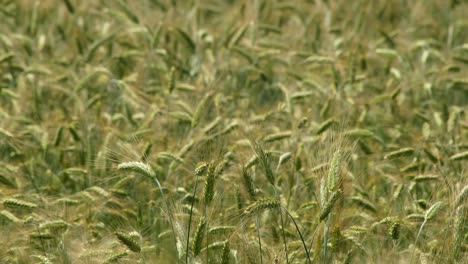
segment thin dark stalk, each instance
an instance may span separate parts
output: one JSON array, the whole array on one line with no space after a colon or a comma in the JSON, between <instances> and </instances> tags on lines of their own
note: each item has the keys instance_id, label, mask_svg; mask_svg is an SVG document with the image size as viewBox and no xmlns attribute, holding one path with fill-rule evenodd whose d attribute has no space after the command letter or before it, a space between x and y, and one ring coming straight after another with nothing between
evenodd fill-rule
<instances>
[{"instance_id":1,"label":"thin dark stalk","mask_svg":"<svg viewBox=\"0 0 468 264\"><path fill-rule=\"evenodd\" d=\"M280 211L280 217L282 233L282 236L284 247L285 252L286 256L286 263L289 264L289 260L287 244L286 239L285 233L284 222L281 210ZM274 187L275 194L275 198L278 199L279 199L276 188L276 186L272 186ZM278 171L279 170L276 170L276 176Z\"/></svg>"},{"instance_id":2,"label":"thin dark stalk","mask_svg":"<svg viewBox=\"0 0 468 264\"><path fill-rule=\"evenodd\" d=\"M208 215L207 211L208 209L206 205L205 208L204 213L206 220L206 239L206 263L209 264L209 227L209 223L207 215Z\"/></svg>"},{"instance_id":3,"label":"thin dark stalk","mask_svg":"<svg viewBox=\"0 0 468 264\"><path fill-rule=\"evenodd\" d=\"M177 258L177 262L178 264L180 260L179 259L177 247L177 239L175 229L173 222L173 215L169 206L167 202L168 201L166 198L162 189L162 186L159 181L155 176L154 179L157 185L163 199L169 217L169 221L171 226L172 232L174 236L174 245L176 250Z\"/></svg>"},{"instance_id":4,"label":"thin dark stalk","mask_svg":"<svg viewBox=\"0 0 468 264\"><path fill-rule=\"evenodd\" d=\"M309 251L306 246L305 241L301 232L296 222L293 217L290 213L284 206L280 205L281 208L284 209L294 224L299 235L305 251L308 261L308 263L312 263L310 257Z\"/></svg>"},{"instance_id":5,"label":"thin dark stalk","mask_svg":"<svg viewBox=\"0 0 468 264\"><path fill-rule=\"evenodd\" d=\"M282 234L283 241L286 257L286 263L289 264L289 260L287 244L286 239L284 228L284 223L282 213L280 209L280 218L281 222Z\"/></svg>"},{"instance_id":6,"label":"thin dark stalk","mask_svg":"<svg viewBox=\"0 0 468 264\"><path fill-rule=\"evenodd\" d=\"M257 213L256 220L256 224L258 240L259 245L260 257L260 263L263 264L262 249L262 247L260 235L259 217Z\"/></svg>"},{"instance_id":7,"label":"thin dark stalk","mask_svg":"<svg viewBox=\"0 0 468 264\"><path fill-rule=\"evenodd\" d=\"M190 234L191 226L193 211L194 201L195 201L199 175L197 174L192 200L191 205L189 216L188 227L187 239L186 246L186 264L188 264L189 254L189 248Z\"/></svg>"}]
</instances>

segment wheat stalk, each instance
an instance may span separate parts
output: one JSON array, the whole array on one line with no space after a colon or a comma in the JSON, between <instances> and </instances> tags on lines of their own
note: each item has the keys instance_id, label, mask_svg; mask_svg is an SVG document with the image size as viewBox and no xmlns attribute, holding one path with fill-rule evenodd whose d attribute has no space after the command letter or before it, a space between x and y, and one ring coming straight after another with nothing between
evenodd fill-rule
<instances>
[{"instance_id":1,"label":"wheat stalk","mask_svg":"<svg viewBox=\"0 0 468 264\"><path fill-rule=\"evenodd\" d=\"M256 153L258 159L264 171L266 177L270 184L274 186L275 184L275 177L271 168L269 159L267 155L262 148L258 143L255 143L254 145L254 149Z\"/></svg>"},{"instance_id":2,"label":"wheat stalk","mask_svg":"<svg viewBox=\"0 0 468 264\"><path fill-rule=\"evenodd\" d=\"M468 151L464 151L466 152L457 153L450 157L449 159L454 161L458 161L468 159Z\"/></svg>"},{"instance_id":3,"label":"wheat stalk","mask_svg":"<svg viewBox=\"0 0 468 264\"><path fill-rule=\"evenodd\" d=\"M189 255L190 235L192 218L193 214L193 209L198 185L198 181L199 177L205 174L209 173L210 167L212 171L212 165L208 163L204 162L201 162L195 169L195 174L196 176L194 189L193 194L193 198L191 204L189 215L188 226L187 238L186 245L186 263L188 263Z\"/></svg>"},{"instance_id":4,"label":"wheat stalk","mask_svg":"<svg viewBox=\"0 0 468 264\"><path fill-rule=\"evenodd\" d=\"M115 235L121 243L125 245L131 251L139 253L141 250L141 248L138 242L132 237L124 233L120 232L116 232Z\"/></svg>"},{"instance_id":5,"label":"wheat stalk","mask_svg":"<svg viewBox=\"0 0 468 264\"><path fill-rule=\"evenodd\" d=\"M69 224L66 222L62 220L53 220L55 221L50 221L43 223L39 225L39 229L63 229L67 228Z\"/></svg>"},{"instance_id":6,"label":"wheat stalk","mask_svg":"<svg viewBox=\"0 0 468 264\"><path fill-rule=\"evenodd\" d=\"M3 205L7 207L14 208L18 208L33 209L37 207L37 205L33 203L28 202L21 200L12 198L8 198L3 201Z\"/></svg>"},{"instance_id":7,"label":"wheat stalk","mask_svg":"<svg viewBox=\"0 0 468 264\"><path fill-rule=\"evenodd\" d=\"M334 118L329 118L331 119L328 119L319 125L316 132L314 132L318 135L322 134L324 132L336 122Z\"/></svg>"},{"instance_id":8,"label":"wheat stalk","mask_svg":"<svg viewBox=\"0 0 468 264\"><path fill-rule=\"evenodd\" d=\"M455 203L455 207L457 207L463 204L464 203L468 196L468 185L466 185L460 192L456 199Z\"/></svg>"},{"instance_id":9,"label":"wheat stalk","mask_svg":"<svg viewBox=\"0 0 468 264\"><path fill-rule=\"evenodd\" d=\"M13 223L21 222L20 221L20 219L15 216L15 215L10 212L6 210L1 210L0 212L0 216L4 219L5 219Z\"/></svg>"},{"instance_id":10,"label":"wheat stalk","mask_svg":"<svg viewBox=\"0 0 468 264\"><path fill-rule=\"evenodd\" d=\"M330 213L334 206L338 200L342 195L342 190L340 189L334 192L333 192L329 199L325 204L325 205L320 212L318 219L319 219L319 222L323 221Z\"/></svg>"},{"instance_id":11,"label":"wheat stalk","mask_svg":"<svg viewBox=\"0 0 468 264\"><path fill-rule=\"evenodd\" d=\"M453 232L453 259L454 263L458 263L459 259L460 259L461 247L462 247L465 221L465 209L463 206L459 206L456 210L455 214L455 218Z\"/></svg>"},{"instance_id":12,"label":"wheat stalk","mask_svg":"<svg viewBox=\"0 0 468 264\"><path fill-rule=\"evenodd\" d=\"M284 131L286 132L281 132L268 135L264 137L263 142L268 143L285 139L290 138L292 133L291 131Z\"/></svg>"},{"instance_id":13,"label":"wheat stalk","mask_svg":"<svg viewBox=\"0 0 468 264\"><path fill-rule=\"evenodd\" d=\"M385 159L393 159L401 157L408 156L414 153L416 151L412 148L408 147L407 148L403 148L389 153L384 156Z\"/></svg>"},{"instance_id":14,"label":"wheat stalk","mask_svg":"<svg viewBox=\"0 0 468 264\"><path fill-rule=\"evenodd\" d=\"M172 211L167 199L164 193L163 188L156 176L156 174L149 164L139 161L132 161L128 162L121 163L117 166L117 170L124 171L129 171L138 173L143 175L155 181L157 185L166 208L169 219L170 224L174 238L174 245L177 250L177 241ZM177 258L178 262L179 260L178 256Z\"/></svg>"},{"instance_id":15,"label":"wheat stalk","mask_svg":"<svg viewBox=\"0 0 468 264\"><path fill-rule=\"evenodd\" d=\"M170 94L172 93L176 86L176 78L175 76L176 72L176 68L172 66L169 72L168 79L168 90Z\"/></svg>"},{"instance_id":16,"label":"wheat stalk","mask_svg":"<svg viewBox=\"0 0 468 264\"><path fill-rule=\"evenodd\" d=\"M340 171L343 153L340 149L334 153L331 163L327 179L327 188L329 192L335 191L336 187L337 189L341 183L341 178Z\"/></svg>"},{"instance_id":17,"label":"wheat stalk","mask_svg":"<svg viewBox=\"0 0 468 264\"><path fill-rule=\"evenodd\" d=\"M244 185L244 186L248 193L251 200L255 200L256 196L255 189L252 177L251 176L249 173L247 168L243 166L241 169L242 171L242 182Z\"/></svg>"},{"instance_id":18,"label":"wheat stalk","mask_svg":"<svg viewBox=\"0 0 468 264\"><path fill-rule=\"evenodd\" d=\"M206 173L203 194L205 206L209 205L213 199L214 195L214 191L215 177L215 168L213 164L211 163L208 168L207 175Z\"/></svg>"},{"instance_id":19,"label":"wheat stalk","mask_svg":"<svg viewBox=\"0 0 468 264\"><path fill-rule=\"evenodd\" d=\"M425 213L423 222L420 227L414 244L414 248L412 254L410 262L411 263L413 262L414 254L416 249L417 243L422 232L423 228L428 221L433 219L434 218L445 208L445 204L444 203L439 201L439 202L434 203Z\"/></svg>"},{"instance_id":20,"label":"wheat stalk","mask_svg":"<svg viewBox=\"0 0 468 264\"><path fill-rule=\"evenodd\" d=\"M277 208L280 206L280 202L278 200L271 198L262 198L247 207L244 211L243 214L245 217L249 217L253 215L257 214L265 210L274 209L272 208Z\"/></svg>"},{"instance_id":21,"label":"wheat stalk","mask_svg":"<svg viewBox=\"0 0 468 264\"><path fill-rule=\"evenodd\" d=\"M301 232L294 218L288 210L283 206L281 204L277 199L271 198L262 198L247 207L243 213L244 218L251 217L249 216L257 215L262 212L266 210L269 210L277 208L284 210L292 221L295 226L298 233L300 237L309 263L311 262L309 252L305 243L305 241ZM258 216L257 218L257 223L258 221Z\"/></svg>"},{"instance_id":22,"label":"wheat stalk","mask_svg":"<svg viewBox=\"0 0 468 264\"><path fill-rule=\"evenodd\" d=\"M388 231L388 234L390 238L394 240L398 240L400 235L400 229L401 225L400 222L397 221L393 221Z\"/></svg>"},{"instance_id":23,"label":"wheat stalk","mask_svg":"<svg viewBox=\"0 0 468 264\"><path fill-rule=\"evenodd\" d=\"M207 221L205 217L202 217L200 220L195 233L194 239L192 245L192 250L195 257L198 256L201 251L203 245L203 241L205 232L205 229L207 225Z\"/></svg>"},{"instance_id":24,"label":"wheat stalk","mask_svg":"<svg viewBox=\"0 0 468 264\"><path fill-rule=\"evenodd\" d=\"M125 162L121 163L117 166L117 170L124 171L129 171L138 173L142 175L150 178L153 179L157 176L156 175L152 168L151 168L149 164L139 161L131 161L129 162Z\"/></svg>"},{"instance_id":25,"label":"wheat stalk","mask_svg":"<svg viewBox=\"0 0 468 264\"><path fill-rule=\"evenodd\" d=\"M223 264L227 264L229 263L230 255L230 246L229 241L225 241L223 246L221 259L220 263Z\"/></svg>"}]
</instances>

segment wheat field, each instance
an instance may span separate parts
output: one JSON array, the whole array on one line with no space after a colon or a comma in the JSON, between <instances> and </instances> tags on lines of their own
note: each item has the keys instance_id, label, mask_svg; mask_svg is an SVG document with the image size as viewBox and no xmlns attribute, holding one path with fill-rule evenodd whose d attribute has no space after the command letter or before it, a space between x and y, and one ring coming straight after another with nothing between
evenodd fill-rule
<instances>
[{"instance_id":1,"label":"wheat field","mask_svg":"<svg viewBox=\"0 0 468 264\"><path fill-rule=\"evenodd\" d=\"M375 0L179 0L0 0L0 263L136 263L219 264L250 263L382 263L397 264L468 263L467 201L468 191L468 2L460 0Z\"/></svg>"}]
</instances>

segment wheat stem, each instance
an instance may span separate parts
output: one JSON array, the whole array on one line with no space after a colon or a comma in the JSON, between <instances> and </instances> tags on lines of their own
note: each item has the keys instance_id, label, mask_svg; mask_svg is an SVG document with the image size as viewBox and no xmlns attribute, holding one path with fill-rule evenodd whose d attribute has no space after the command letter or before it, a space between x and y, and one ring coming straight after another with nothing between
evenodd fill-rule
<instances>
[{"instance_id":1,"label":"wheat stem","mask_svg":"<svg viewBox=\"0 0 468 264\"><path fill-rule=\"evenodd\" d=\"M311 262L309 251L306 246L305 241L301 232L294 218L290 213L284 206L280 205L280 208L284 209L292 221L295 226L296 230L297 231L299 235L305 251L308 261L308 263L312 263Z\"/></svg>"},{"instance_id":2,"label":"wheat stem","mask_svg":"<svg viewBox=\"0 0 468 264\"><path fill-rule=\"evenodd\" d=\"M259 246L260 258L260 262L261 264L263 263L262 250L262 245L261 241L260 230L259 215L257 213L256 218L256 225L258 241Z\"/></svg>"},{"instance_id":3,"label":"wheat stem","mask_svg":"<svg viewBox=\"0 0 468 264\"><path fill-rule=\"evenodd\" d=\"M151 179L155 182L158 187L160 193L167 211L168 216L174 238L174 246L176 250L177 257L177 261L179 264L179 258L177 248L177 239L174 224L173 214L172 213L171 208L168 203L168 199L166 199L162 186L159 180L157 179L156 174L149 164L139 161L133 161L121 163L117 166L117 170L124 171L129 171L133 172L138 173Z\"/></svg>"},{"instance_id":4,"label":"wheat stem","mask_svg":"<svg viewBox=\"0 0 468 264\"><path fill-rule=\"evenodd\" d=\"M411 258L409 263L411 264L413 262L414 254L416 250L417 243L419 239L421 233L423 229L423 228L427 222L427 219L425 219L421 225L417 234L416 241L415 239L414 247L412 253Z\"/></svg>"},{"instance_id":5,"label":"wheat stem","mask_svg":"<svg viewBox=\"0 0 468 264\"><path fill-rule=\"evenodd\" d=\"M189 215L188 225L188 229L186 245L186 264L190 263L189 262L189 252L190 238L191 224L192 220L194 203L196 198L196 193L198 185L198 182L199 176L203 175L206 171L209 165L210 164L204 163L203 163L195 169L195 174L196 176L194 190L193 192L191 205Z\"/></svg>"}]
</instances>

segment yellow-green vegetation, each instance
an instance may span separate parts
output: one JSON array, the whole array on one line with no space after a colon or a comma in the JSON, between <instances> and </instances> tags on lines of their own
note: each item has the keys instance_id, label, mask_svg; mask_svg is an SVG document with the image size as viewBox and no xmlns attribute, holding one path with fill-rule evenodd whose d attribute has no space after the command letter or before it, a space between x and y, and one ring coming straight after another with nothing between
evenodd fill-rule
<instances>
[{"instance_id":1,"label":"yellow-green vegetation","mask_svg":"<svg viewBox=\"0 0 468 264\"><path fill-rule=\"evenodd\" d=\"M0 0L0 263L175 263L182 264L211 263L330 263L468 263L467 195L468 191L468 2L459 0L354 0Z\"/></svg>"}]
</instances>

